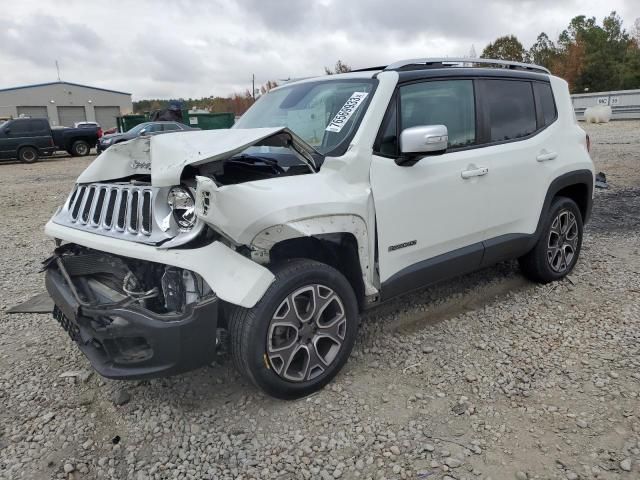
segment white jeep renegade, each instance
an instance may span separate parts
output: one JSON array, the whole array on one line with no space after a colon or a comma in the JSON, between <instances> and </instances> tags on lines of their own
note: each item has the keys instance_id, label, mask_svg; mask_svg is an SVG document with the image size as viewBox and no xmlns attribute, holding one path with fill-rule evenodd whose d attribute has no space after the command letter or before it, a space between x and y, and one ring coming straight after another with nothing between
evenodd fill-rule
<instances>
[{"instance_id":1,"label":"white jeep renegade","mask_svg":"<svg viewBox=\"0 0 640 480\"><path fill-rule=\"evenodd\" d=\"M264 95L230 130L190 131L138 138L109 148L83 172L68 199L47 224L45 233L56 239L57 248L46 264L46 286L56 305L54 315L101 375L112 378L144 378L178 373L210 363L219 351L228 348L237 368L258 387L279 398L300 398L326 385L344 365L356 339L360 311L407 292L508 259L518 258L524 275L538 282L557 281L573 269L580 252L583 230L592 206L593 171L588 138L576 122L566 82L539 66L487 60L416 59L376 68L289 83Z\"/></svg>"}]
</instances>

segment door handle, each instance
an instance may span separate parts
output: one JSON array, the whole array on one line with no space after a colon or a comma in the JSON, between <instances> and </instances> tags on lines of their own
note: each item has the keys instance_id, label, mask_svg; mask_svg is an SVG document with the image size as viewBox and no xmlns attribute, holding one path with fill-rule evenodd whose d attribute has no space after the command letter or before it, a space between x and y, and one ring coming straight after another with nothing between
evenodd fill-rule
<instances>
[{"instance_id":1,"label":"door handle","mask_svg":"<svg viewBox=\"0 0 640 480\"><path fill-rule=\"evenodd\" d=\"M468 179L473 177L482 176L488 174L488 168L484 167L478 167L478 168L467 170L462 171L460 176L464 179Z\"/></svg>"},{"instance_id":2,"label":"door handle","mask_svg":"<svg viewBox=\"0 0 640 480\"><path fill-rule=\"evenodd\" d=\"M553 160L557 157L557 153L555 152L547 152L539 154L536 158L537 162L543 162Z\"/></svg>"}]
</instances>

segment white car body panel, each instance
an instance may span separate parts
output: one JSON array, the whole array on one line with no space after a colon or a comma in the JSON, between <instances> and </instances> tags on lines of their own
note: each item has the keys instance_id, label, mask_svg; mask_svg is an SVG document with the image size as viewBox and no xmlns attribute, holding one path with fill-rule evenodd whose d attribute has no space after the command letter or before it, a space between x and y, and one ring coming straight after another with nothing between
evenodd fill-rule
<instances>
[{"instance_id":1,"label":"white car body panel","mask_svg":"<svg viewBox=\"0 0 640 480\"><path fill-rule=\"evenodd\" d=\"M200 248L175 250L162 250L146 245L75 230L49 221L45 227L45 232L48 236L108 253L184 268L197 273L203 278L219 298L233 304L250 308L257 303L274 279L274 275L266 268L239 254L223 244L217 241Z\"/></svg>"},{"instance_id":2,"label":"white car body panel","mask_svg":"<svg viewBox=\"0 0 640 480\"><path fill-rule=\"evenodd\" d=\"M216 130L173 132L169 134L153 136L143 136L114 145L97 157L78 178L78 183L89 183L127 177L136 174L151 174L152 186L165 187L179 184L181 174L185 166L210 162L230 157L263 139L283 131L283 127L271 128Z\"/></svg>"}]
</instances>

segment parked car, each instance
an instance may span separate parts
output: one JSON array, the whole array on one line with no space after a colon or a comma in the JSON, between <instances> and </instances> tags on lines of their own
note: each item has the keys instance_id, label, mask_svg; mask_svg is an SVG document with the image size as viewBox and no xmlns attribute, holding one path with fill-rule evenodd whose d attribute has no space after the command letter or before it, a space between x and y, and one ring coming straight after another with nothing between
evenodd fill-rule
<instances>
[{"instance_id":1,"label":"parked car","mask_svg":"<svg viewBox=\"0 0 640 480\"><path fill-rule=\"evenodd\" d=\"M78 122L74 123L74 128L82 128L97 129L98 138L102 137L103 133L103 130L99 123L90 121L86 121L82 122Z\"/></svg>"},{"instance_id":2,"label":"parked car","mask_svg":"<svg viewBox=\"0 0 640 480\"><path fill-rule=\"evenodd\" d=\"M77 128L57 127L51 128L46 118L15 118L0 125L0 158L7 159L18 159L24 163L34 163L42 156L48 156L59 150L63 150L74 156L81 156L88 155L90 151L97 143L98 133L96 128Z\"/></svg>"},{"instance_id":3,"label":"parked car","mask_svg":"<svg viewBox=\"0 0 640 480\"><path fill-rule=\"evenodd\" d=\"M567 83L540 66L486 59L415 59L367 70L293 82L265 93L231 129L140 137L107 150L82 173L64 205L46 225L45 232L60 245L46 264L46 286L56 305L54 315L101 375L118 379L154 377L182 372L210 363L222 346L227 347L237 369L253 383L277 398L298 398L322 388L340 371L354 346L361 312L410 291L508 259L518 258L523 275L542 284L564 278L575 267L592 206L594 179L589 139L575 119Z\"/></svg>"},{"instance_id":4,"label":"parked car","mask_svg":"<svg viewBox=\"0 0 640 480\"><path fill-rule=\"evenodd\" d=\"M47 119L43 118L20 118L8 120L0 125L0 159L17 159L24 163L34 163L43 155L50 155L56 151L56 146L52 137L50 127Z\"/></svg>"},{"instance_id":5,"label":"parked car","mask_svg":"<svg viewBox=\"0 0 640 480\"><path fill-rule=\"evenodd\" d=\"M85 156L90 154L91 148L97 147L98 141L102 130L98 127L90 127L85 127L74 128L64 127L55 127L51 128L51 134L57 149L65 151L73 156Z\"/></svg>"},{"instance_id":6,"label":"parked car","mask_svg":"<svg viewBox=\"0 0 640 480\"><path fill-rule=\"evenodd\" d=\"M98 152L102 152L112 145L132 139L142 135L155 135L179 131L200 130L188 126L179 122L169 121L160 121L156 122L147 122L139 124L133 127L126 132L121 133L105 134L100 140L98 144Z\"/></svg>"}]
</instances>

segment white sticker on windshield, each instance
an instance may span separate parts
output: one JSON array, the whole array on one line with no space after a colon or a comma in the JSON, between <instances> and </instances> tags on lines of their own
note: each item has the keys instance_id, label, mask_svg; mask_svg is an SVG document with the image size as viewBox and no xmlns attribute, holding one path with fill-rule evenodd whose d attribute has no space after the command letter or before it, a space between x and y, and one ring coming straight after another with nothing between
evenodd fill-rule
<instances>
[{"instance_id":1,"label":"white sticker on windshield","mask_svg":"<svg viewBox=\"0 0 640 480\"><path fill-rule=\"evenodd\" d=\"M325 130L331 132L340 132L344 126L359 106L364 100L368 94L368 92L354 92L335 116L326 128Z\"/></svg>"}]
</instances>

